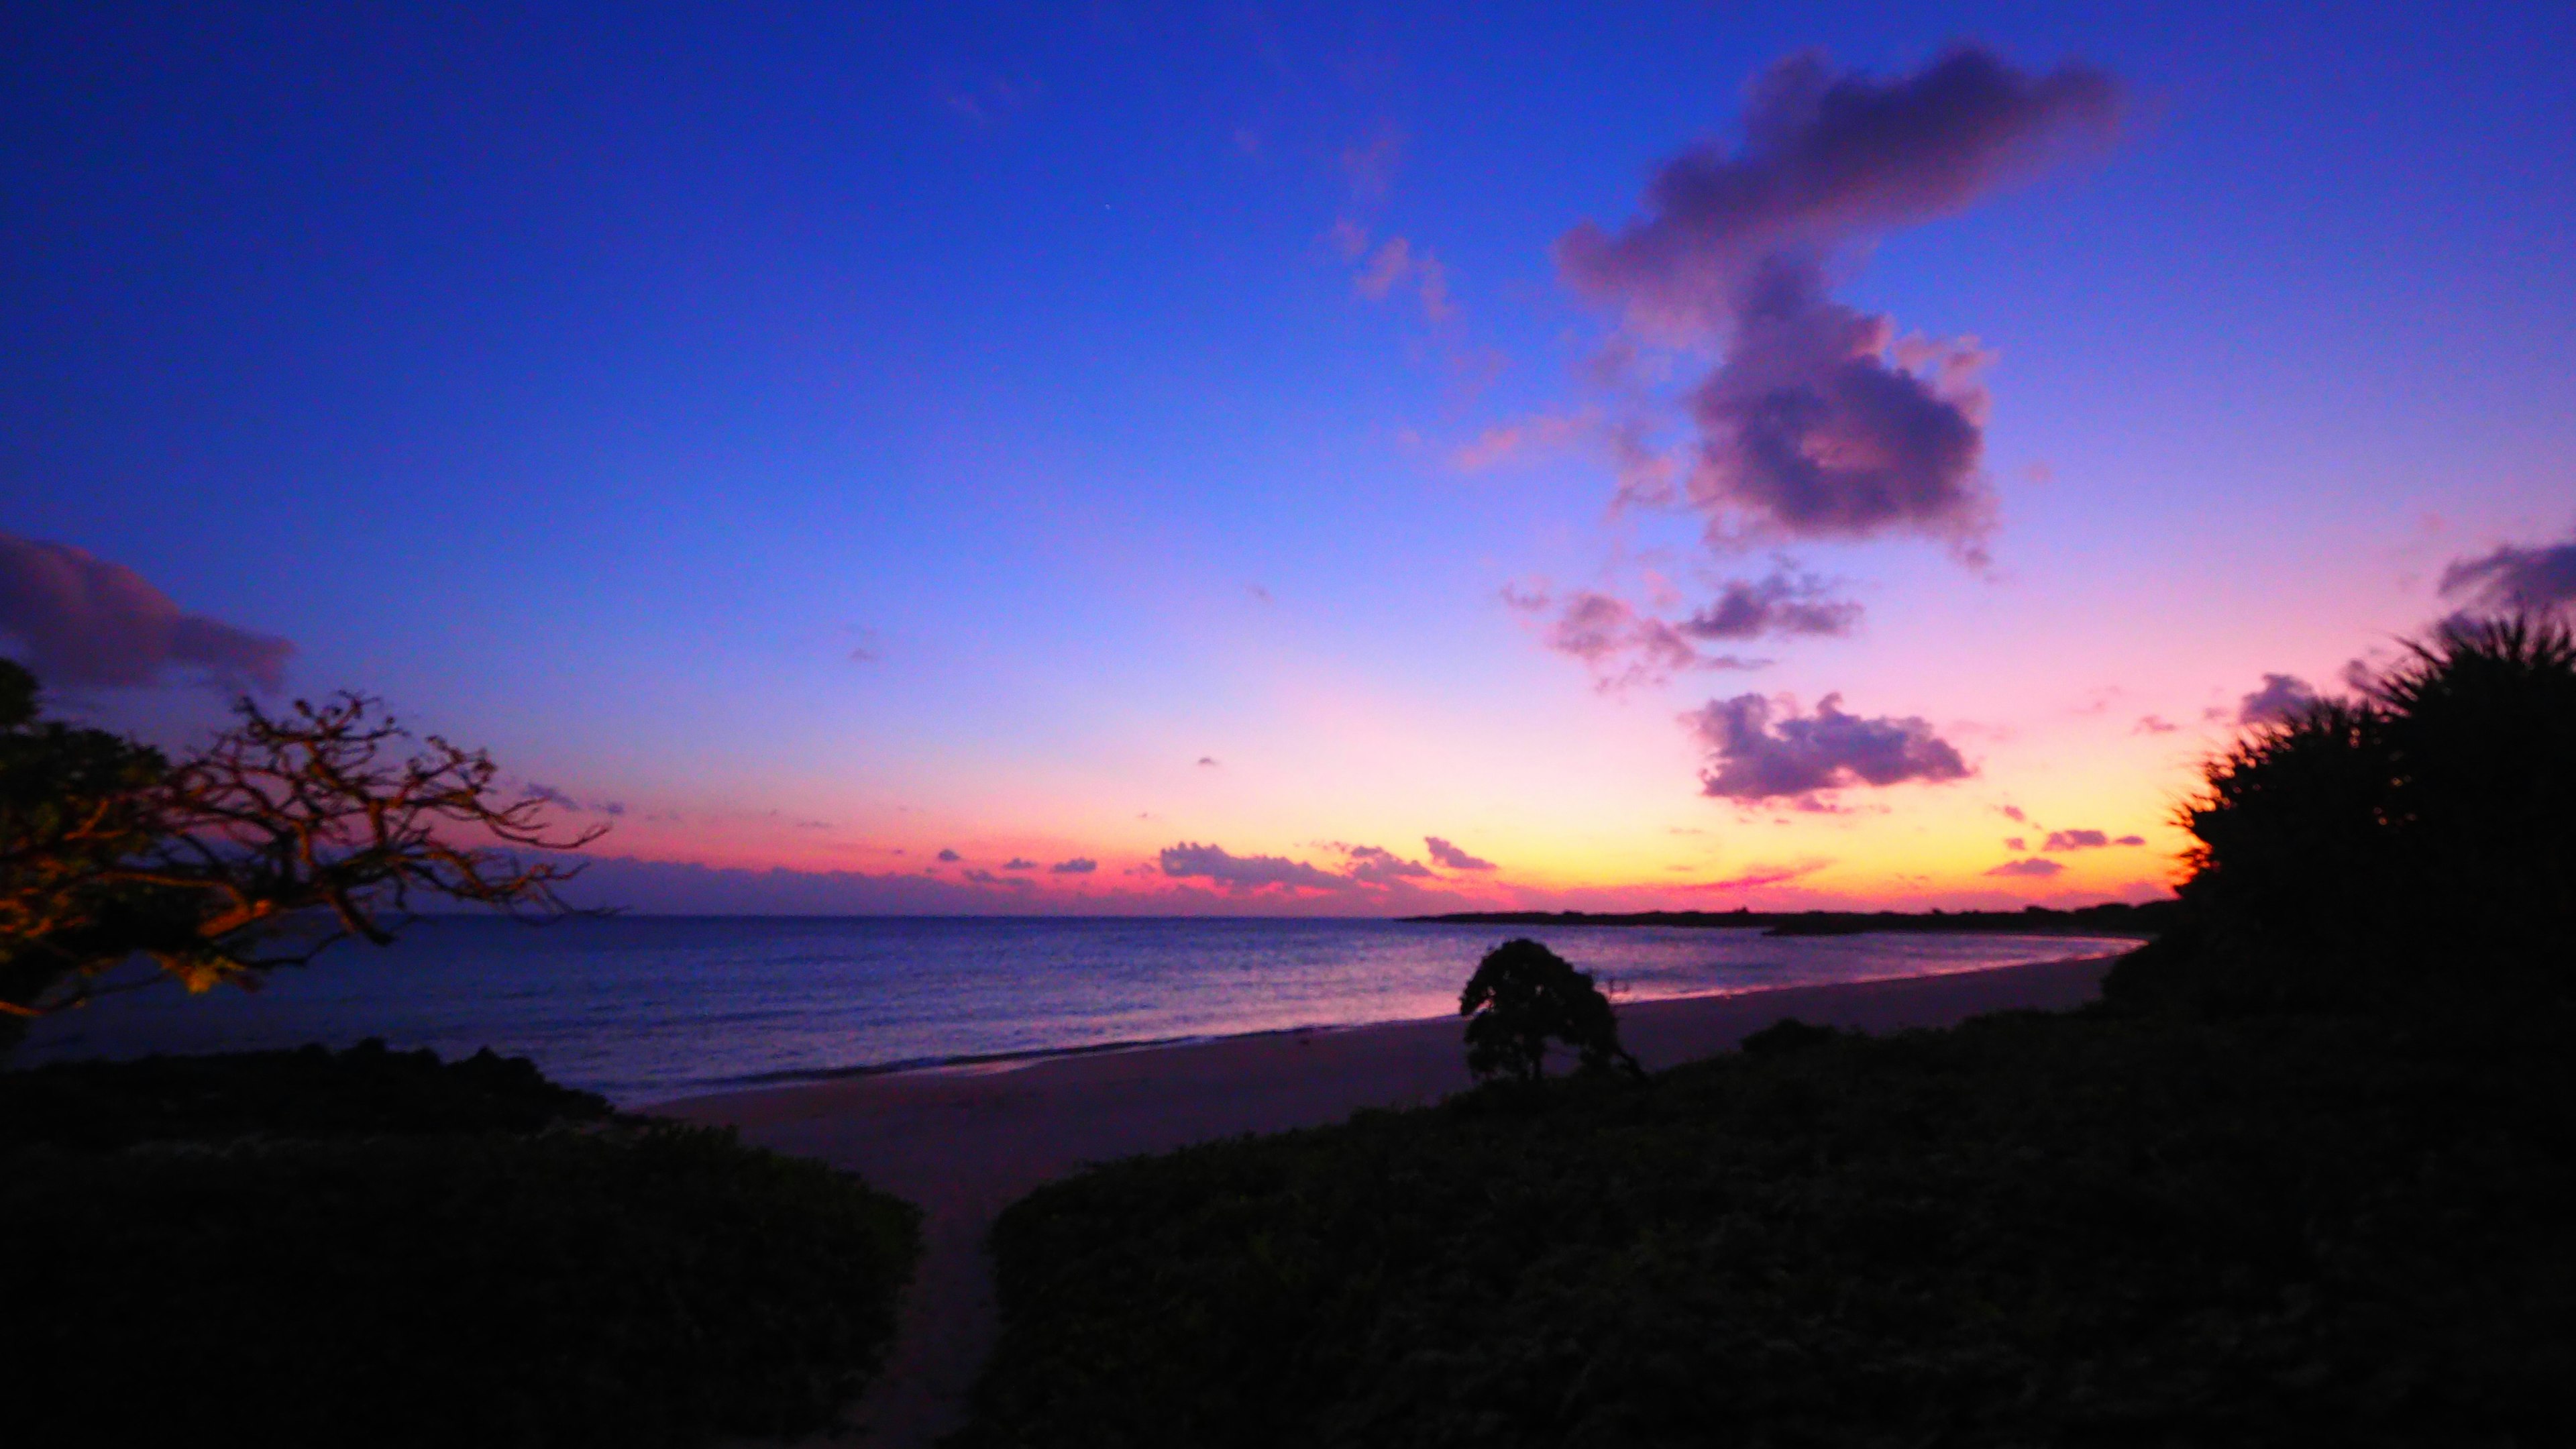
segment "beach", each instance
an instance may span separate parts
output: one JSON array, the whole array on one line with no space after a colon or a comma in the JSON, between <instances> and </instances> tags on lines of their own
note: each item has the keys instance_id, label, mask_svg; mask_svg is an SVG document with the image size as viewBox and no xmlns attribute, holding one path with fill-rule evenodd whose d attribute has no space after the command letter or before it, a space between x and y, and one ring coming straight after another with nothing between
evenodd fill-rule
<instances>
[{"instance_id":1,"label":"beach","mask_svg":"<svg viewBox=\"0 0 2576 1449\"><path fill-rule=\"evenodd\" d=\"M875 1074L812 1084L675 1099L644 1109L676 1120L737 1127L745 1141L853 1171L922 1208L925 1251L893 1357L844 1438L820 1441L883 1448L929 1444L962 1421L967 1393L999 1330L983 1240L999 1211L1037 1186L1091 1164L1239 1135L1331 1124L1360 1109L1423 1105L1467 1087L1459 1021L1452 1017L1335 1029L1297 1030L1000 1064ZM1729 1049L1749 1034L1784 1018L1874 1032L1944 1025L2008 1009L2068 1010L2093 999L2114 957L2103 955L1934 976L1753 991L1624 1005L1619 1019L1624 1042L1651 1071Z\"/></svg>"}]
</instances>

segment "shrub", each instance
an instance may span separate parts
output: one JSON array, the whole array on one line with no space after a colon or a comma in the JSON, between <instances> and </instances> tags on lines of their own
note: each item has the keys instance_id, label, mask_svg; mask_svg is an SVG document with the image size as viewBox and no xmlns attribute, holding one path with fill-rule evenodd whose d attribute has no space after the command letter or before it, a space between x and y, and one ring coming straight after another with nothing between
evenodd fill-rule
<instances>
[{"instance_id":1,"label":"shrub","mask_svg":"<svg viewBox=\"0 0 2576 1449\"><path fill-rule=\"evenodd\" d=\"M2485 1012L2433 1022L2354 1015L2198 1020L2153 1014L2007 1015L1946 1032L1834 1038L1671 1068L1650 1092L1601 1092L1564 1077L1532 1086L1514 1111L1485 1110L1485 1097L1111 1165L1042 1189L1006 1211L993 1236L1005 1330L961 1446L1472 1446L1943 1445L2508 1445L2576 1442L2576 1080L2570 1009Z\"/></svg>"},{"instance_id":2,"label":"shrub","mask_svg":"<svg viewBox=\"0 0 2576 1449\"><path fill-rule=\"evenodd\" d=\"M1536 940L1514 939L1486 954L1461 995L1460 1014L1470 1018L1466 1027L1467 1063L1477 1079L1534 1082L1543 1076L1549 1042L1558 1042L1577 1053L1579 1073L1601 1075L1615 1068L1635 1076L1643 1071L1618 1041L1614 1010L1589 973L1579 971Z\"/></svg>"},{"instance_id":3,"label":"shrub","mask_svg":"<svg viewBox=\"0 0 2576 1449\"><path fill-rule=\"evenodd\" d=\"M693 1445L724 1435L795 1433L821 1427L859 1390L892 1338L896 1305L917 1249L915 1211L823 1166L740 1146L728 1131L601 1119L596 1103L495 1056L445 1065L380 1050L161 1060L0 1074L0 1100L10 1108L88 1085L106 1105L45 1140L21 1131L0 1152L0 1238L13 1246L8 1295L0 1305L0 1355L14 1386L6 1436L12 1445L186 1442L343 1445ZM316 1098L271 1112L264 1102L293 1088Z\"/></svg>"},{"instance_id":4,"label":"shrub","mask_svg":"<svg viewBox=\"0 0 2576 1449\"><path fill-rule=\"evenodd\" d=\"M2180 929L2115 970L2105 990L2114 1000L2228 1010L2348 1005L2526 980L2561 966L2576 925L2576 644L2562 625L2521 619L2449 625L2365 685L2358 701L2325 701L2285 722L2261 727L2206 765L2204 790L2180 813L2194 839Z\"/></svg>"}]
</instances>

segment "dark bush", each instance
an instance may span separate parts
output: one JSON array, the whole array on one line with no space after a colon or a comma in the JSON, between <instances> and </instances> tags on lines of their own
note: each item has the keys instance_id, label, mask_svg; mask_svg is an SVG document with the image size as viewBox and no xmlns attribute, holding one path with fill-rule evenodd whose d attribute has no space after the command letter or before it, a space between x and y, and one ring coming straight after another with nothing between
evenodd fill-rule
<instances>
[{"instance_id":1,"label":"dark bush","mask_svg":"<svg viewBox=\"0 0 2576 1449\"><path fill-rule=\"evenodd\" d=\"M488 1050L450 1064L426 1050L397 1054L373 1039L337 1053L318 1045L292 1050L193 1056L156 1056L128 1062L68 1062L0 1073L0 1152L41 1144L79 1151L109 1150L148 1141L470 1132L533 1132L555 1122L604 1121L611 1112L605 1099L551 1082L526 1058L502 1057Z\"/></svg>"},{"instance_id":2,"label":"dark bush","mask_svg":"<svg viewBox=\"0 0 2576 1449\"><path fill-rule=\"evenodd\" d=\"M1845 1035L1834 1028L1805 1023L1794 1018L1785 1018L1744 1038L1739 1049L1750 1056L1784 1055L1808 1050L1823 1045Z\"/></svg>"},{"instance_id":3,"label":"dark bush","mask_svg":"<svg viewBox=\"0 0 2576 1449\"><path fill-rule=\"evenodd\" d=\"M1486 954L1462 993L1459 1014L1470 1017L1465 1032L1469 1070L1479 1079L1535 1082L1543 1076L1550 1041L1575 1051L1578 1071L1589 1076L1617 1070L1640 1076L1643 1070L1618 1042L1614 1010L1589 973L1579 971L1539 942L1515 938Z\"/></svg>"},{"instance_id":4,"label":"dark bush","mask_svg":"<svg viewBox=\"0 0 2576 1449\"><path fill-rule=\"evenodd\" d=\"M13 1388L5 1436L11 1445L201 1442L279 1445L690 1445L727 1435L795 1433L821 1427L858 1391L891 1339L896 1304L917 1249L914 1210L820 1165L739 1146L726 1131L600 1119L597 1102L493 1056L445 1066L379 1050L157 1061L0 1074L0 1105L59 1109L77 1084L106 1104L65 1131L34 1131L11 1115L12 1145L0 1149L0 1240L12 1245L0 1349Z\"/></svg>"},{"instance_id":5,"label":"dark bush","mask_svg":"<svg viewBox=\"0 0 2576 1449\"><path fill-rule=\"evenodd\" d=\"M1948 1032L1836 1038L1794 1051L1731 1055L1659 1073L1655 1092L1604 1092L1562 1077L1529 1088L1524 1111L1485 1111L1482 1093L1433 1108L1112 1165L1039 1191L1006 1212L994 1236L1005 1329L962 1446L1363 1446L2038 1445L2528 1445L2576 1440L2576 1117L2575 1017L2562 1008L2425 1018L2013 1014Z\"/></svg>"},{"instance_id":6,"label":"dark bush","mask_svg":"<svg viewBox=\"0 0 2576 1449\"><path fill-rule=\"evenodd\" d=\"M2277 1010L2419 1001L2425 992L2566 985L2567 944L2576 937L2576 646L2563 626L2529 619L2451 625L2367 684L2359 701L2322 703L2286 722L2260 727L2206 767L2204 789L2180 817L2195 838L2179 927L2116 970L2105 991L2114 1001L2207 1010Z\"/></svg>"}]
</instances>

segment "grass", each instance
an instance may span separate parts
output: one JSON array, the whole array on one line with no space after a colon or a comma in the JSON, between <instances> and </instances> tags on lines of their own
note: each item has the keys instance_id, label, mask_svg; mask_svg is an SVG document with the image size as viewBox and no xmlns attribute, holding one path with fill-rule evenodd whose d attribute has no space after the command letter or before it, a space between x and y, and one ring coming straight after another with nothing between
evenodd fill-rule
<instances>
[{"instance_id":1,"label":"grass","mask_svg":"<svg viewBox=\"0 0 2576 1449\"><path fill-rule=\"evenodd\" d=\"M742 1147L727 1132L615 1120L600 1100L547 1083L528 1064L487 1056L453 1064L374 1048L54 1067L0 1074L0 1227L12 1256L0 1349L14 1385L5 1434L11 1445L170 1441L284 1444L673 1445L821 1427L856 1392L891 1339L896 1301L918 1249L914 1211L824 1167Z\"/></svg>"},{"instance_id":2,"label":"grass","mask_svg":"<svg viewBox=\"0 0 2576 1449\"><path fill-rule=\"evenodd\" d=\"M2020 1014L1882 1039L1784 1031L1637 1088L1567 1081L1112 1165L1039 1191L1007 1211L994 1236L1006 1330L959 1445L1318 1445L2543 1444L2576 1435L2575 1010L2560 1002L2384 1015L2273 1016L2214 1022L2099 1009L2062 1018Z\"/></svg>"}]
</instances>

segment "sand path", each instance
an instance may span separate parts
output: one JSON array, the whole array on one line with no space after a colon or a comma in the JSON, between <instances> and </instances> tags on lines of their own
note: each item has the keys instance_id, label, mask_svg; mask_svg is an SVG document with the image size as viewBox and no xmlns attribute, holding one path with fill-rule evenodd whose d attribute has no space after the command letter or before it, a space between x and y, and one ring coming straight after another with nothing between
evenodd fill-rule
<instances>
[{"instance_id":1,"label":"sand path","mask_svg":"<svg viewBox=\"0 0 2576 1449\"><path fill-rule=\"evenodd\" d=\"M854 1416L858 1428L811 1443L893 1449L927 1446L962 1422L969 1390L999 1331L984 1238L999 1210L1040 1184L1094 1163L1238 1135L1338 1122L1356 1109L1428 1103L1469 1086L1455 1018L1335 1030L1311 1030L1035 1061L1007 1068L925 1070L680 1100L646 1109L675 1118L738 1127L745 1140L854 1171L924 1209L925 1254L907 1301L892 1362ZM2093 998L2112 957L2097 957L1895 981L1777 989L1722 997L1625 1005L1619 1014L1624 1042L1651 1069L1709 1055L1784 1017L1874 1031L1941 1025L2006 1008L2068 1009Z\"/></svg>"}]
</instances>

